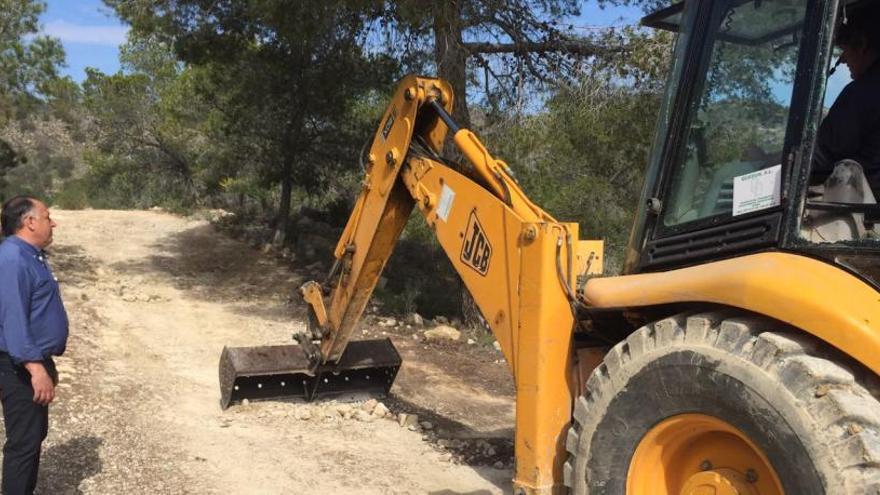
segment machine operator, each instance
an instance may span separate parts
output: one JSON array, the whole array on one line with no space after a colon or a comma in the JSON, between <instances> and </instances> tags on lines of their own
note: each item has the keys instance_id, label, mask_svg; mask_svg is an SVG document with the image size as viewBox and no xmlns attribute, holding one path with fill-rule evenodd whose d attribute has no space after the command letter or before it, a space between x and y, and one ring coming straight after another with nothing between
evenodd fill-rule
<instances>
[{"instance_id":1,"label":"machine operator","mask_svg":"<svg viewBox=\"0 0 880 495\"><path fill-rule=\"evenodd\" d=\"M817 138L817 146L813 168L813 178L818 182L824 181L833 171L836 165L846 160L852 160L860 164L875 196L880 192L880 28L880 6L874 5L857 11L844 12L843 17L844 21L838 29L835 42L843 52L838 62L847 65L853 80L844 88L821 123Z\"/></svg>"}]
</instances>

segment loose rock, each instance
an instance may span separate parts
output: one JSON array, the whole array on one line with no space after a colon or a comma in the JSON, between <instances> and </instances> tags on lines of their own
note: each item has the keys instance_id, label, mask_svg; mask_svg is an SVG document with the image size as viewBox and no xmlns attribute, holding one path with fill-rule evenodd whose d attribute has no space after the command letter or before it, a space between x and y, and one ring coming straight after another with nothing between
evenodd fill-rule
<instances>
[{"instance_id":1,"label":"loose rock","mask_svg":"<svg viewBox=\"0 0 880 495\"><path fill-rule=\"evenodd\" d=\"M401 427L407 427L418 428L419 420L418 415L414 414L401 413L398 417L398 422Z\"/></svg>"},{"instance_id":2,"label":"loose rock","mask_svg":"<svg viewBox=\"0 0 880 495\"><path fill-rule=\"evenodd\" d=\"M390 411L384 404L380 402L375 407L372 412L373 416L379 418L383 418L390 415Z\"/></svg>"},{"instance_id":3,"label":"loose rock","mask_svg":"<svg viewBox=\"0 0 880 495\"><path fill-rule=\"evenodd\" d=\"M452 327L445 325L440 325L423 333L425 337L428 341L458 341L461 335L460 331Z\"/></svg>"},{"instance_id":4,"label":"loose rock","mask_svg":"<svg viewBox=\"0 0 880 495\"><path fill-rule=\"evenodd\" d=\"M354 414L354 418L359 421L366 422L373 422L376 418L366 411L362 410L357 410Z\"/></svg>"},{"instance_id":5,"label":"loose rock","mask_svg":"<svg viewBox=\"0 0 880 495\"><path fill-rule=\"evenodd\" d=\"M361 407L361 409L371 415L378 404L378 401L374 399L368 399Z\"/></svg>"},{"instance_id":6,"label":"loose rock","mask_svg":"<svg viewBox=\"0 0 880 495\"><path fill-rule=\"evenodd\" d=\"M339 415L346 419L350 419L354 411L351 405L345 404L341 404L336 406L336 410Z\"/></svg>"},{"instance_id":7,"label":"loose rock","mask_svg":"<svg viewBox=\"0 0 880 495\"><path fill-rule=\"evenodd\" d=\"M389 318L384 318L379 321L379 326L386 327L392 327L397 326L397 322L395 318L387 317Z\"/></svg>"},{"instance_id":8,"label":"loose rock","mask_svg":"<svg viewBox=\"0 0 880 495\"><path fill-rule=\"evenodd\" d=\"M419 327L424 325L424 320L422 316L417 313L411 313L407 318L407 323Z\"/></svg>"}]
</instances>

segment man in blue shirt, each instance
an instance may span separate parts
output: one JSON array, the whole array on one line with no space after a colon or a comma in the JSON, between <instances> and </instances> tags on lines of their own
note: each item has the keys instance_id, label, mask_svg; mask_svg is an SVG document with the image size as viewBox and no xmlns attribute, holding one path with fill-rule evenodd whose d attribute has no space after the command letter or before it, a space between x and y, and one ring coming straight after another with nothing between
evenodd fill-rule
<instances>
[{"instance_id":1,"label":"man in blue shirt","mask_svg":"<svg viewBox=\"0 0 880 495\"><path fill-rule=\"evenodd\" d=\"M42 443L48 432L48 405L54 400L57 375L52 357L64 353L68 334L68 320L61 298L58 284L49 267L43 249L51 244L54 223L46 206L34 198L18 196L4 203L0 212L0 223L5 240L0 245L0 398L2 402L7 441L3 448L2 494L7 495L32 494L36 486Z\"/></svg>"}]
</instances>

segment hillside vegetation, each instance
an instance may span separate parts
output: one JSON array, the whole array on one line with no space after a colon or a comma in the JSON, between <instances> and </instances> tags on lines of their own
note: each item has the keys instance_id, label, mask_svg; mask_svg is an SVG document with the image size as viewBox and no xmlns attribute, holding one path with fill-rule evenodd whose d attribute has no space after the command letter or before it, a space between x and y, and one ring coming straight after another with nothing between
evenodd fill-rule
<instances>
[{"instance_id":1,"label":"hillside vegetation","mask_svg":"<svg viewBox=\"0 0 880 495\"><path fill-rule=\"evenodd\" d=\"M0 63L5 68L0 93L0 199L31 193L63 208L140 209L158 207L180 213L219 208L232 213L223 224L261 248L327 264L332 246L359 189L362 174L357 157L372 134L397 80L407 73L438 74L452 82L456 95L455 119L476 131L495 155L509 163L529 196L559 218L580 222L584 236L607 239L607 271L618 271L653 132L671 47L671 37L635 28L576 29L567 22L598 5L571 0L531 1L476 0L448 2L342 0L312 3L169 0L104 0L131 29L120 56L121 70L110 75L90 68L81 84L59 74L65 56L59 40L39 35L38 18L45 6L37 0L0 0ZM394 312L457 313L459 282L420 219L414 218L406 230L400 252L388 268L389 283L378 293ZM412 270L440 274L427 281Z\"/></svg>"}]
</instances>

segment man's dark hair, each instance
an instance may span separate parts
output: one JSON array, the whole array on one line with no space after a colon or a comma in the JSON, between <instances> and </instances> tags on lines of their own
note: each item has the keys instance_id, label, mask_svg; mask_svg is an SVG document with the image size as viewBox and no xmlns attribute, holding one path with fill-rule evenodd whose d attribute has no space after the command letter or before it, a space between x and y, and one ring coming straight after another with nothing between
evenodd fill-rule
<instances>
[{"instance_id":1,"label":"man's dark hair","mask_svg":"<svg viewBox=\"0 0 880 495\"><path fill-rule=\"evenodd\" d=\"M846 15L847 23L839 25L835 40L836 45L858 46L863 42L876 51L880 51L880 28L877 27L880 22L880 9L875 5L869 5L858 8L848 8Z\"/></svg>"},{"instance_id":2,"label":"man's dark hair","mask_svg":"<svg viewBox=\"0 0 880 495\"><path fill-rule=\"evenodd\" d=\"M8 237L13 235L21 229L25 216L35 207L34 199L27 196L17 196L10 199L3 204L0 213L0 225L2 225L2 231L3 237Z\"/></svg>"}]
</instances>

